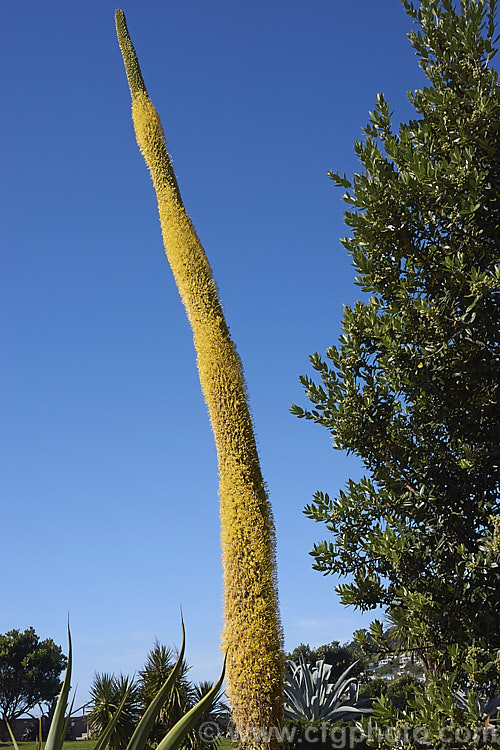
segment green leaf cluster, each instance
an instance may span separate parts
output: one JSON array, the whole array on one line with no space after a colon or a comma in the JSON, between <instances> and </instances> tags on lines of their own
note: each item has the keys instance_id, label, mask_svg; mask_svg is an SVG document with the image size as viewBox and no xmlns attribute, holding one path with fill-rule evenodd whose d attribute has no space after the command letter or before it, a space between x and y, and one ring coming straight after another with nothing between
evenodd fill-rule
<instances>
[{"instance_id":1,"label":"green leaf cluster","mask_svg":"<svg viewBox=\"0 0 500 750\"><path fill-rule=\"evenodd\" d=\"M381 93L356 150L363 169L351 179L330 172L333 181L347 190L345 220L352 233L342 240L358 273L357 282L368 298L345 307L339 344L328 349L325 359L315 353L310 359L318 378L301 377L311 408L292 407L293 413L325 427L332 435L334 447L360 457L366 476L350 480L334 499L319 491L304 513L325 526L331 537L313 546L314 567L325 574L333 573L348 579L337 587L343 603L365 610L386 607L405 647L421 647L428 671L441 673L453 662L452 644L458 644L463 665L470 647L482 654L477 672L484 684L499 680L498 664L490 657L500 646L499 490L500 442L500 86L491 62L495 54L495 0L476 0L421 0L419 7L402 0L417 29L408 34L429 84L408 94L416 117L394 129L389 105Z\"/></svg>"},{"instance_id":2,"label":"green leaf cluster","mask_svg":"<svg viewBox=\"0 0 500 750\"><path fill-rule=\"evenodd\" d=\"M475 690L463 691L457 689L457 674L443 675L439 681L432 680L426 685L415 683L401 695L400 690L396 690L396 695L391 695L389 690L382 691L374 702L372 714L367 721L363 717L357 725L367 740L367 745L382 748L395 747L395 737L405 738L404 745L412 748L431 747L438 750L460 747L466 750L479 747L490 748L496 746L498 708L500 701L498 693L491 699L484 700Z\"/></svg>"}]
</instances>

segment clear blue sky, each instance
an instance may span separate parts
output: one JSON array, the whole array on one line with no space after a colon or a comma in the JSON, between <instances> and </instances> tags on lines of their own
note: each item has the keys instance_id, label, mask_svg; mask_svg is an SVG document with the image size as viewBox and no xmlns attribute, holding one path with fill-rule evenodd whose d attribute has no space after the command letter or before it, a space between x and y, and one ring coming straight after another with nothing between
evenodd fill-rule
<instances>
[{"instance_id":1,"label":"clear blue sky","mask_svg":"<svg viewBox=\"0 0 500 750\"><path fill-rule=\"evenodd\" d=\"M183 608L187 631L187 655L194 679L215 679L221 660L222 600L216 454L197 375L191 333L163 251L153 189L133 136L128 88L114 29L114 0L4 3L1 53L4 77L2 130L2 405L2 600L0 632L29 626L66 647L66 618L69 610L75 649L74 685L78 683L77 705L84 702L94 671L132 672L140 668L155 638L170 645L179 643L179 607ZM398 0L125 0L123 6L150 94L162 118L184 199L213 267L231 330L244 364L262 463L276 519L281 607L287 650L302 642L347 641L354 630L371 620L338 604L333 581L312 570L308 552L324 531L301 514L317 488L334 494L358 465L332 450L328 432L289 415L290 402L306 403L297 378L309 370L308 354L325 351L338 337L343 304L359 297L350 260L337 239L344 234L342 194L325 175L329 169L350 173L357 168L353 147L380 90L388 97L397 124L411 115L405 91L419 86L423 78L406 36L411 24Z\"/></svg>"}]
</instances>

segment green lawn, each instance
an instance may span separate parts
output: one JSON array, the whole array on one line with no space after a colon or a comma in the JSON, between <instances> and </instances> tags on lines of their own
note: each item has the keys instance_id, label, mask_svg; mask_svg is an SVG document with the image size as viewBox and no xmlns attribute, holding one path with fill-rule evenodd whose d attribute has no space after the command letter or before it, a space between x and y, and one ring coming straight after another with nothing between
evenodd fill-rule
<instances>
[{"instance_id":1,"label":"green lawn","mask_svg":"<svg viewBox=\"0 0 500 750\"><path fill-rule=\"evenodd\" d=\"M232 748L237 748L239 744L235 741L234 741L229 738L220 738L217 744L217 750L232 750Z\"/></svg>"},{"instance_id":2,"label":"green lawn","mask_svg":"<svg viewBox=\"0 0 500 750\"><path fill-rule=\"evenodd\" d=\"M90 740L81 740L79 741L68 741L64 743L64 750L92 750L96 741ZM34 742L18 742L20 750L36 750L36 743ZM12 748L12 743L0 742L0 749L5 748Z\"/></svg>"},{"instance_id":3,"label":"green lawn","mask_svg":"<svg viewBox=\"0 0 500 750\"><path fill-rule=\"evenodd\" d=\"M66 741L64 744L64 750L93 750L95 742L94 740L80 740L78 741ZM232 748L237 747L237 743L228 738L221 738L217 746L217 750L232 750ZM36 750L36 742L18 742L20 750ZM12 750L12 743L0 742L0 750L9 748Z\"/></svg>"}]
</instances>

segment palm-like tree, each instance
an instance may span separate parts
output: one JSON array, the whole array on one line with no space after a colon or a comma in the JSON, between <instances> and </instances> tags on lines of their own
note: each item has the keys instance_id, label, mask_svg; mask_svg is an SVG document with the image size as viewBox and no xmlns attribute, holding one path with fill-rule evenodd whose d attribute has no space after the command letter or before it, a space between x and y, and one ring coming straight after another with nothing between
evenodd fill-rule
<instances>
[{"instance_id":1,"label":"palm-like tree","mask_svg":"<svg viewBox=\"0 0 500 750\"><path fill-rule=\"evenodd\" d=\"M209 722L213 724L217 724L221 732L226 730L230 713L230 708L223 700L224 692L221 688L212 703L210 707L199 719L194 729L195 741L195 747L199 750L213 750L213 742L209 743L202 740L200 736L199 729L203 724ZM208 681L203 681L193 685L193 704L198 703L204 696L208 694L215 683Z\"/></svg>"},{"instance_id":2,"label":"palm-like tree","mask_svg":"<svg viewBox=\"0 0 500 750\"><path fill-rule=\"evenodd\" d=\"M173 726L194 704L193 699L194 695L192 686L186 676L190 668L183 659L180 670L169 695L156 720L151 737L152 741L159 741ZM142 703L145 709L168 678L173 669L177 659L177 654L173 649L161 644L156 640L152 649L148 652L144 668L139 671L139 687Z\"/></svg>"},{"instance_id":3,"label":"palm-like tree","mask_svg":"<svg viewBox=\"0 0 500 750\"><path fill-rule=\"evenodd\" d=\"M117 677L108 673L97 673L90 690L91 700L93 707L89 716L89 723L92 734L98 737L104 730L115 713L127 692L128 696L108 743L109 750L124 750L132 736L141 714L141 697L139 687L133 678L121 674Z\"/></svg>"}]
</instances>

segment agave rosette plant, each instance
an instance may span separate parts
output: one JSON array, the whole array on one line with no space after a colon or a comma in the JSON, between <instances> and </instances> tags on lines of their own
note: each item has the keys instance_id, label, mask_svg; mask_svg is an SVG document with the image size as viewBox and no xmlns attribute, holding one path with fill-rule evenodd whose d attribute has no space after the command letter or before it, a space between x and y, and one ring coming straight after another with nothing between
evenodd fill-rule
<instances>
[{"instance_id":1,"label":"agave rosette plant","mask_svg":"<svg viewBox=\"0 0 500 750\"><path fill-rule=\"evenodd\" d=\"M493 726L493 720L498 718L500 706L500 693L496 690L491 697L487 698L479 696L473 691L459 690L455 692L455 699L459 708L471 715L476 715L480 721L485 722L487 726Z\"/></svg>"},{"instance_id":2,"label":"agave rosette plant","mask_svg":"<svg viewBox=\"0 0 500 750\"><path fill-rule=\"evenodd\" d=\"M348 675L357 663L356 661L346 669L334 683L330 678L332 667L323 660L318 660L314 666L310 665L301 657L298 664L292 661L287 661L288 673L285 679L284 691L285 705L285 718L302 721L314 721L318 720L333 721L345 718L356 718L357 715L371 712L371 708L366 708L369 704L369 699L358 700L358 683L355 677Z\"/></svg>"}]
</instances>

